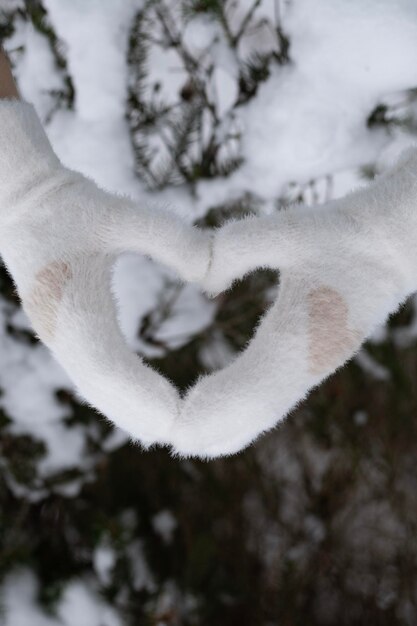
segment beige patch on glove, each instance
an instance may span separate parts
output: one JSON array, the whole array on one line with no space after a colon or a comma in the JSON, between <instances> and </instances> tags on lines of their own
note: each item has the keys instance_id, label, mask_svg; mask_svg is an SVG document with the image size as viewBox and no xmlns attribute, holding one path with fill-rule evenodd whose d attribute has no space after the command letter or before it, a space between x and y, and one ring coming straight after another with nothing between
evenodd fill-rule
<instances>
[{"instance_id":1,"label":"beige patch on glove","mask_svg":"<svg viewBox=\"0 0 417 626\"><path fill-rule=\"evenodd\" d=\"M42 340L47 341L51 341L54 337L56 328L59 306L64 294L65 288L68 282L72 277L72 271L70 266L67 262L59 261L54 261L41 270L36 274L34 286L29 296L24 303L24 308L31 320L36 331Z\"/></svg>"},{"instance_id":2,"label":"beige patch on glove","mask_svg":"<svg viewBox=\"0 0 417 626\"><path fill-rule=\"evenodd\" d=\"M308 348L309 370L311 374L318 375L330 371L339 365L343 360L349 356L354 348L359 346L363 338L360 333L349 326L349 309L346 300L337 290L327 286L321 286L309 292L308 297Z\"/></svg>"}]
</instances>

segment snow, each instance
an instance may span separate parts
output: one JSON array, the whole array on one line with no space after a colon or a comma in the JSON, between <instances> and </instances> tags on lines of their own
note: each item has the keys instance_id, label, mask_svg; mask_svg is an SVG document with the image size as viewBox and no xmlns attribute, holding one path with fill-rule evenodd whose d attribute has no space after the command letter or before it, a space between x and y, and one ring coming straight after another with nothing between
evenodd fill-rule
<instances>
[{"instance_id":1,"label":"snow","mask_svg":"<svg viewBox=\"0 0 417 626\"><path fill-rule=\"evenodd\" d=\"M45 39L36 31L31 23L20 21L15 34L10 43L11 49L24 44L25 50L19 57L19 62L17 66L16 75L20 91L33 103L42 119L48 119L52 109L52 100L50 92L62 88L62 80L55 67L49 47ZM33 79L36 75L36 89Z\"/></svg>"},{"instance_id":2,"label":"snow","mask_svg":"<svg viewBox=\"0 0 417 626\"><path fill-rule=\"evenodd\" d=\"M96 121L124 117L125 89L127 82L127 70L125 59L127 44L128 30L135 11L142 3L135 0L126 0L122 3L111 0L91 0L87 3L82 0L75 0L71 2L47 0L45 4L55 28L66 45L69 70L74 82L76 93L76 109L79 119ZM92 46L92 32L95 40Z\"/></svg>"},{"instance_id":3,"label":"snow","mask_svg":"<svg viewBox=\"0 0 417 626\"><path fill-rule=\"evenodd\" d=\"M38 606L36 599L38 586L34 575L28 570L20 570L8 576L1 592L1 601L5 609L4 626L56 626L106 626L122 626L122 622L111 607L102 601L95 590L93 584L87 579L70 583L66 588L56 608L56 615L50 616Z\"/></svg>"},{"instance_id":4,"label":"snow","mask_svg":"<svg viewBox=\"0 0 417 626\"><path fill-rule=\"evenodd\" d=\"M198 189L202 204L210 193L212 204L219 203L231 195L241 194L243 190L251 191L266 199L279 195L282 185L289 180L303 181L337 171L361 166L376 159L389 143L389 138L379 133L365 133L364 126L366 117L381 96L417 85L417 4L411 0L375 0L346 2L342 0L314 2L314 11L311 0L296 0L288 10L285 23L291 40L292 66L276 69L272 77L260 88L259 93L242 114L244 129L243 148L245 163L228 181L200 182Z\"/></svg>"},{"instance_id":5,"label":"snow","mask_svg":"<svg viewBox=\"0 0 417 626\"><path fill-rule=\"evenodd\" d=\"M10 432L16 435L23 434L30 434L36 439L46 442L48 453L40 462L39 469L41 475L46 476L50 473L74 467L87 467L84 457L85 433L81 427L66 427L62 419L68 416L68 408L58 402L54 394L57 389L72 389L72 384L63 370L54 360L45 347L40 344L30 348L23 342L15 340L5 330L5 325L9 319L16 328L25 328L26 324L23 315L14 315L8 311L8 307L2 303L0 307L0 386L4 393L0 397L0 405L8 415L13 416L13 421L8 427Z\"/></svg>"},{"instance_id":6,"label":"snow","mask_svg":"<svg viewBox=\"0 0 417 626\"><path fill-rule=\"evenodd\" d=\"M87 580L81 580L68 584L65 590L64 595L59 605L57 612L61 622L66 626L73 626L75 623L78 626L122 626L122 622L120 618L111 607L103 602L95 591L93 585Z\"/></svg>"},{"instance_id":7,"label":"snow","mask_svg":"<svg viewBox=\"0 0 417 626\"><path fill-rule=\"evenodd\" d=\"M143 589L147 589L151 591L155 589L155 584L154 582L144 555L143 543L139 540L135 540L128 545L126 551L130 561L132 576L132 584L135 591L139 591Z\"/></svg>"},{"instance_id":8,"label":"snow","mask_svg":"<svg viewBox=\"0 0 417 626\"><path fill-rule=\"evenodd\" d=\"M163 510L158 513L152 518L152 522L154 530L159 534L165 543L169 544L171 541L175 530L177 526L176 520L172 513L168 510Z\"/></svg>"},{"instance_id":9,"label":"snow","mask_svg":"<svg viewBox=\"0 0 417 626\"><path fill-rule=\"evenodd\" d=\"M116 554L114 550L111 546L108 540L103 539L100 544L96 548L93 557L93 566L100 582L105 585L109 584L111 580L111 574L116 561Z\"/></svg>"},{"instance_id":10,"label":"snow","mask_svg":"<svg viewBox=\"0 0 417 626\"><path fill-rule=\"evenodd\" d=\"M355 357L355 362L362 367L363 370L376 380L386 381L390 379L390 374L388 370L384 367L375 361L366 350L365 348L362 348L359 353Z\"/></svg>"}]
</instances>

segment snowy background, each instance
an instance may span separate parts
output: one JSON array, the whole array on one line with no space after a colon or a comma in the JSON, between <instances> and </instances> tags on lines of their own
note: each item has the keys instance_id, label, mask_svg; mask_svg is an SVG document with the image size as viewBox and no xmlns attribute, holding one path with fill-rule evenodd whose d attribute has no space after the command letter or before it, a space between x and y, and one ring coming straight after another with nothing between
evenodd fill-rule
<instances>
[{"instance_id":1,"label":"snowy background","mask_svg":"<svg viewBox=\"0 0 417 626\"><path fill-rule=\"evenodd\" d=\"M0 621L4 626L236 625L264 626L345 624L412 625L417 624L417 300L412 300L373 336L357 357L309 398L280 428L237 457L208 463L171 459L166 450L142 451L75 399L71 383L43 346L36 342L3 267L0 274ZM0 0L0 38L10 56L22 96L34 104L63 163L94 178L104 189L131 194L139 203L162 204L208 229L235 215L272 213L299 201L312 205L365 184L417 139L417 0L35 0ZM183 389L203 373L223 366L244 346L276 288L277 276L259 271L213 302L163 267L129 253L115 267L114 288L120 304L120 324L131 346Z\"/></svg>"}]
</instances>

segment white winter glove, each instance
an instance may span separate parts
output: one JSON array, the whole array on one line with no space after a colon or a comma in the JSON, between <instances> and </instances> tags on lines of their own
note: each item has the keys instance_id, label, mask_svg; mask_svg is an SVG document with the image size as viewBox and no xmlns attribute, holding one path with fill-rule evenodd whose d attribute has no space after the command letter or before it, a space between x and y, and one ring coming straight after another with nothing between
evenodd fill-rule
<instances>
[{"instance_id":1,"label":"white winter glove","mask_svg":"<svg viewBox=\"0 0 417 626\"><path fill-rule=\"evenodd\" d=\"M281 269L279 291L275 302L261 322L249 346L230 366L201 380L188 394L173 435L174 447L184 454L212 455L233 453L247 445L263 432L273 427L315 386L354 355L364 341L417 287L417 149L407 151L392 170L379 177L367 187L338 200L312 208L298 206L269 217L253 217L228 223L215 233L210 269L202 284L208 292L217 293L227 288L232 282L258 267Z\"/></svg>"},{"instance_id":2,"label":"white winter glove","mask_svg":"<svg viewBox=\"0 0 417 626\"><path fill-rule=\"evenodd\" d=\"M110 288L110 270L118 254L130 250L149 255L176 270L185 281L202 279L207 270L209 259L209 235L187 225L169 212L147 210L124 198L106 193L85 177L62 166L51 147L33 107L23 102L1 100L0 108L0 252L16 284L23 306L38 336L52 351L89 403L144 444L169 443L171 430L179 411L179 395L175 387L145 364L129 350L119 328Z\"/></svg>"}]
</instances>

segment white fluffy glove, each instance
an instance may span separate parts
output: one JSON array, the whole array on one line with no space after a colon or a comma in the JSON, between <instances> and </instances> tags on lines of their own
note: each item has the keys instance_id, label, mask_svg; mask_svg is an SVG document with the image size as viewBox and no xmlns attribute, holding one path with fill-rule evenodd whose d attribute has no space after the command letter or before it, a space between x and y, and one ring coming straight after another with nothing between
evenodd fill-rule
<instances>
[{"instance_id":1,"label":"white fluffy glove","mask_svg":"<svg viewBox=\"0 0 417 626\"><path fill-rule=\"evenodd\" d=\"M417 149L412 149L403 155L398 164L366 187L338 200L312 208L298 206L269 217L254 217L227 223L215 234L210 269L203 283L205 289L214 294L226 289L233 281L260 267L281 269L280 284L276 301L262 320L249 346L234 362L223 370L202 379L189 393L173 435L174 446L183 453L209 455L232 453L246 446L262 432L272 428L315 386L354 355L364 341L417 287Z\"/></svg>"},{"instance_id":2,"label":"white fluffy glove","mask_svg":"<svg viewBox=\"0 0 417 626\"><path fill-rule=\"evenodd\" d=\"M351 357L379 323L417 288L417 150L409 151L394 168L367 187L337 201L310 209L299 207L265 218L252 218L229 222L211 235L188 226L169 213L142 209L130 201L104 192L86 178L63 167L54 154L32 106L16 101L1 101L0 112L0 251L15 281L24 307L39 337L49 346L87 401L141 442L171 444L176 453L209 457L236 452L281 420L311 389ZM200 282L209 293L217 293L259 266L281 269L278 298L261 322L248 348L228 368L201 379L182 400L174 387L128 350L118 326L110 290L110 270L118 253L129 250L147 254L175 269L184 280Z\"/></svg>"},{"instance_id":3,"label":"white fluffy glove","mask_svg":"<svg viewBox=\"0 0 417 626\"><path fill-rule=\"evenodd\" d=\"M143 363L127 346L119 328L110 288L110 271L117 255L128 250L146 254L176 270L184 280L193 281L203 278L209 262L209 236L187 225L169 212L147 210L124 198L106 193L85 177L62 166L51 147L33 107L25 102L2 100L0 106L0 251L16 285L23 307L40 339L49 347L89 403L144 444L169 443L171 430L179 411L179 395L174 386Z\"/></svg>"}]
</instances>

